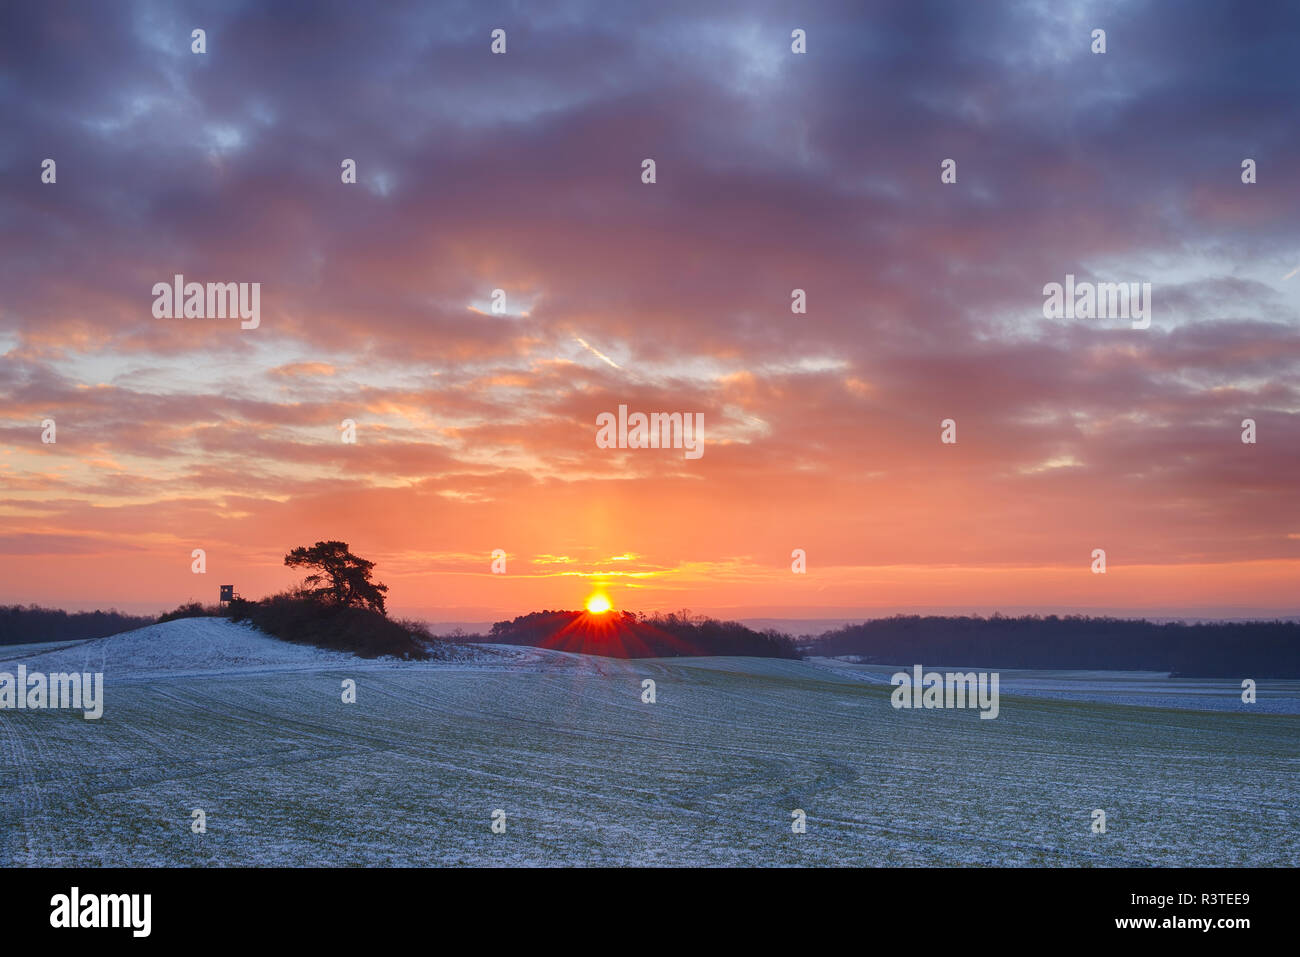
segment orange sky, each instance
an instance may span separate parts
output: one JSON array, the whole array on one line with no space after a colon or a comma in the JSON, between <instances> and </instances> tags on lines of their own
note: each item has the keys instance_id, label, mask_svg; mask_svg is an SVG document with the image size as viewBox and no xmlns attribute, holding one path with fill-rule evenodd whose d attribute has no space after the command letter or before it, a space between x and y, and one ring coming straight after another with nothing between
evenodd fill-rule
<instances>
[{"instance_id":1,"label":"orange sky","mask_svg":"<svg viewBox=\"0 0 1300 957\"><path fill-rule=\"evenodd\" d=\"M343 539L376 565L393 611L438 620L486 621L544 608L575 608L602 582L617 607L760 617L851 617L913 609L1217 616L1300 614L1300 280L1284 278L1300 259L1300 182L1275 161L1300 149L1281 63L1262 53L1247 73L1218 44L1214 12L1186 20L1181 44L1140 8L1113 14L1126 48L1100 63L1052 6L954 12L951 24L883 12L870 28L810 14L816 52L792 60L786 21L765 8L735 9L703 29L667 8L614 25L626 12L529 20L508 58L468 41L494 26L471 9L453 26L417 10L389 19L322 10L308 44L276 13L212 12L206 58L173 41L171 26L105 8L36 17L40 44L5 50L15 81L0 89L8 145L0 159L0 549L0 601L155 611L215 595L223 582L254 598L293 584L283 554L321 539ZM1066 278L1153 284L1151 324L1044 317L1044 287ZM261 282L261 322L154 318L152 287L179 274L198 282ZM704 451L598 448L596 418L619 408L704 415ZM1257 151L1270 175L1242 184L1240 153ZM1197 92L1217 77L1233 84L1212 103ZM943 158L958 159L957 183L940 183ZM41 183L41 160L59 160L57 183ZM191 574L192 549L206 550L207 574ZM792 549L807 550L807 574L791 572ZM357 159L357 183L342 182L342 158ZM507 574L491 573L492 550L507 552ZM792 290L806 291L807 313L791 313ZM957 444L939 441L947 418L957 421ZM1257 442L1241 442L1243 418L1256 420ZM1091 573L1096 548L1107 551L1107 574ZM641 180L644 157L658 162L655 184ZM356 444L340 441L343 420L356 422Z\"/></svg>"}]
</instances>

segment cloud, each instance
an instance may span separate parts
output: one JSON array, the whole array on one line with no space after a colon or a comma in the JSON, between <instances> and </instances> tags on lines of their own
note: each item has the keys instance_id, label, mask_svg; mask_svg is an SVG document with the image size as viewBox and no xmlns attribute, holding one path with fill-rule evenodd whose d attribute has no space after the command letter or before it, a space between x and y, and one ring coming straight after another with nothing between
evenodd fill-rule
<instances>
[{"instance_id":1,"label":"cloud","mask_svg":"<svg viewBox=\"0 0 1300 957\"><path fill-rule=\"evenodd\" d=\"M74 545L119 536L125 569L167 537L226 541L231 561L275 569L275 552L341 523L412 568L421 554L511 554L625 555L707 590L707 567L781 568L796 541L834 568L1067 565L1102 541L1143 563L1292 561L1300 506L1289 489L1300 452L1300 286L1282 279L1300 257L1299 185L1283 172L1300 144L1290 113L1300 11L1278 5L1243 16L1215 3L965 5L851 4L696 6L393 4L364 17L347 3L263 8L253 4L9 5L0 12L0 106L9 126L0 151L0 453L15 598L34 581L20 553L56 528ZM697 461L596 448L594 417L620 405L705 414L706 454ZM1042 287L1067 275L1154 284L1152 329L1042 318ZM262 325L152 318L150 286L179 272L197 281L262 281ZM465 569L473 602L506 610L531 597ZM413 604L452 600L414 572L394 595ZM753 598L794 601L793 583L754 570ZM476 310L499 287L515 307L507 317ZM809 54L789 53L791 16L808 32ZM1104 20L1111 50L1091 55L1087 34ZM509 54L488 53L489 30L507 25ZM209 53L189 53L189 28L207 28ZM938 443L940 420L958 420L958 445ZM1241 158L1259 161L1259 184L1240 184ZM58 159L58 185L39 182L44 157ZM957 159L958 184L940 184L939 162ZM343 158L357 160L358 186L339 181ZM1240 443L1244 417L1258 421L1259 443ZM790 313L792 289L807 290L808 314ZM358 423L357 445L339 442L342 419ZM41 421L58 421L58 444L41 443ZM643 158L657 160L657 184L640 183Z\"/></svg>"}]
</instances>

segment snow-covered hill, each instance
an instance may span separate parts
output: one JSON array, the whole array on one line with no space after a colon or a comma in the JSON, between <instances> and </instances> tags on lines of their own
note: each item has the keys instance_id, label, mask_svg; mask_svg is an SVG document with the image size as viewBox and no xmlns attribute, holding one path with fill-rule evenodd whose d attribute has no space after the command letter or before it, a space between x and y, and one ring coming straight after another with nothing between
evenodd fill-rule
<instances>
[{"instance_id":1,"label":"snow-covered hill","mask_svg":"<svg viewBox=\"0 0 1300 957\"><path fill-rule=\"evenodd\" d=\"M23 645L0 648L0 666L10 670L21 662L31 671L54 672L102 672L110 679L145 678L163 674L175 676L248 670L294 669L356 661L354 656L280 641L250 626L218 618L191 618L171 621L99 639L64 644L52 650L24 651Z\"/></svg>"}]
</instances>

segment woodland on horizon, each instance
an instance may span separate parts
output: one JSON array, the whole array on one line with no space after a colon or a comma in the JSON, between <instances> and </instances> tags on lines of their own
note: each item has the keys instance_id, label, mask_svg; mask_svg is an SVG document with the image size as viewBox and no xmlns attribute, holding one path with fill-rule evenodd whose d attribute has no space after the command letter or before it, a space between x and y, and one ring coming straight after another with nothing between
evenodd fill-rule
<instances>
[{"instance_id":1,"label":"woodland on horizon","mask_svg":"<svg viewBox=\"0 0 1300 957\"><path fill-rule=\"evenodd\" d=\"M864 663L896 664L917 661L935 665L1071 670L1152 671L1190 677L1300 678L1300 622L1278 620L1188 624L1108 617L1037 615L1006 617L896 615L844 626L803 642L774 629L758 631L736 622L678 613L649 615L616 610L599 616L581 611L544 610L497 622L487 634L422 635L425 641L514 644L629 658L725 655L795 658L811 655L855 658ZM94 639L176 618L220 613L194 602L159 617L130 615L115 611L72 612L29 605L0 605L0 645ZM318 611L302 627L318 626L324 613ZM281 596L271 608L284 606ZM239 617L257 622L244 611Z\"/></svg>"}]
</instances>

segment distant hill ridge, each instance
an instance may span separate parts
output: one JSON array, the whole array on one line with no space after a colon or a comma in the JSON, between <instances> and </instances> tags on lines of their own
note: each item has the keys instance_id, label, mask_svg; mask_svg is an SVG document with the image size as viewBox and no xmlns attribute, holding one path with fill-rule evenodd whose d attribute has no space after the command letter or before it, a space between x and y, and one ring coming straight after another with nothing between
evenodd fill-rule
<instances>
[{"instance_id":1,"label":"distant hill ridge","mask_svg":"<svg viewBox=\"0 0 1300 957\"><path fill-rule=\"evenodd\" d=\"M945 665L1066 670L1136 670L1166 672L1185 677L1300 678L1300 623L1289 621L1230 622L1209 624L1155 623L1145 620L1076 616L993 617L899 616L873 620L828 632L801 647L806 652L829 656L857 656L876 663L941 662Z\"/></svg>"},{"instance_id":2,"label":"distant hill ridge","mask_svg":"<svg viewBox=\"0 0 1300 957\"><path fill-rule=\"evenodd\" d=\"M796 659L800 657L795 642L790 636L774 631L756 631L741 624L679 614L646 616L624 611L595 614L584 611L556 611L546 610L495 623L488 635L465 639L625 658L703 656L746 656Z\"/></svg>"},{"instance_id":3,"label":"distant hill ridge","mask_svg":"<svg viewBox=\"0 0 1300 957\"><path fill-rule=\"evenodd\" d=\"M880 663L921 662L947 665L1058 670L1158 671L1186 677L1300 678L1300 622L1289 620L1191 623L1083 616L896 616L845 625L799 641L774 628L757 629L740 622L725 622L684 613L648 616L619 611L595 616L587 612L546 610L495 623L486 634L449 636L452 642L491 642L626 658L710 655L797 658L804 654L853 657ZM0 646L102 638L154 624L158 619L109 611L73 612L30 606L0 606ZM280 621L256 622L285 639L353 651L357 642L334 641L319 618L336 619L340 616L315 609L294 627L305 635L287 632ZM410 623L383 623L403 639L413 637L435 653L447 644ZM221 614L193 604L161 618ZM365 655L403 652L386 646L359 649ZM264 618L285 603L278 599L254 616Z\"/></svg>"}]
</instances>

